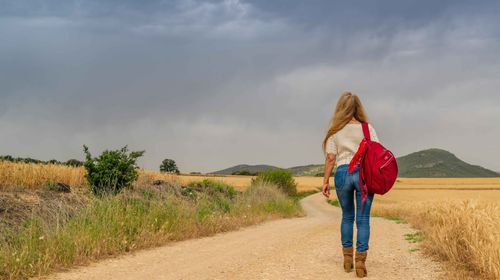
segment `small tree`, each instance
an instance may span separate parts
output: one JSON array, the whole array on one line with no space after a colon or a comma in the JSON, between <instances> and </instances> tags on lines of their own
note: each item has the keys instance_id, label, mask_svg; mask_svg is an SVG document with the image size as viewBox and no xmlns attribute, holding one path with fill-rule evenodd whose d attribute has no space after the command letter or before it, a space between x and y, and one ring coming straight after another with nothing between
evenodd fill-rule
<instances>
[{"instance_id":1,"label":"small tree","mask_svg":"<svg viewBox=\"0 0 500 280\"><path fill-rule=\"evenodd\" d=\"M161 166L160 164L160 170L161 172L174 173L179 174L180 172L174 160L170 159L164 159L162 162Z\"/></svg>"},{"instance_id":2,"label":"small tree","mask_svg":"<svg viewBox=\"0 0 500 280\"><path fill-rule=\"evenodd\" d=\"M84 165L87 172L87 179L90 189L94 195L101 196L106 193L116 194L126 187L131 187L133 182L138 179L136 160L144 154L144 151L136 151L128 153L128 148L126 146L119 150L105 150L99 157L93 158L89 151L87 146L84 145L84 151L86 158Z\"/></svg>"}]
</instances>

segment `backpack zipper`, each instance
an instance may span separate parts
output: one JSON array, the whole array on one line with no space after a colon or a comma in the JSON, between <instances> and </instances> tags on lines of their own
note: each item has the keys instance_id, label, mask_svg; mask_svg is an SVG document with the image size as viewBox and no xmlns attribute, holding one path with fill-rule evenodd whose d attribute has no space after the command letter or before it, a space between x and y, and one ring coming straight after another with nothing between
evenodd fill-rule
<instances>
[{"instance_id":1,"label":"backpack zipper","mask_svg":"<svg viewBox=\"0 0 500 280\"><path fill-rule=\"evenodd\" d=\"M391 157L378 169L382 169L385 168L393 159L394 161L394 157L392 154Z\"/></svg>"}]
</instances>

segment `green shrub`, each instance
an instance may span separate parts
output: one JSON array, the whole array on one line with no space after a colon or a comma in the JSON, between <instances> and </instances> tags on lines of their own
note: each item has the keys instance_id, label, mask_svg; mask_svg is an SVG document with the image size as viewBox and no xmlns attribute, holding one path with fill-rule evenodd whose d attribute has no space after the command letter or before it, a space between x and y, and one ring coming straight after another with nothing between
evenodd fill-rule
<instances>
[{"instance_id":1,"label":"green shrub","mask_svg":"<svg viewBox=\"0 0 500 280\"><path fill-rule=\"evenodd\" d=\"M210 180L206 179L200 182L192 182L187 185L186 190L192 191L201 192L211 195L221 195L230 199L234 198L236 194L236 190L232 186L219 181Z\"/></svg>"},{"instance_id":2,"label":"green shrub","mask_svg":"<svg viewBox=\"0 0 500 280\"><path fill-rule=\"evenodd\" d=\"M260 183L265 182L263 183L268 183L276 185L282 191L291 196L296 195L297 191L297 185L293 177L293 175L290 171L282 169L278 169L274 170L271 170L259 173L255 179L252 179L252 184Z\"/></svg>"},{"instance_id":3,"label":"green shrub","mask_svg":"<svg viewBox=\"0 0 500 280\"><path fill-rule=\"evenodd\" d=\"M106 150L98 158L93 158L89 151L87 146L84 145L84 151L86 158L84 165L87 172L86 176L90 189L94 195L101 196L106 193L116 194L126 187L131 187L132 183L138 178L136 160L144 154L144 151L137 151L128 153L127 145L119 150Z\"/></svg>"}]
</instances>

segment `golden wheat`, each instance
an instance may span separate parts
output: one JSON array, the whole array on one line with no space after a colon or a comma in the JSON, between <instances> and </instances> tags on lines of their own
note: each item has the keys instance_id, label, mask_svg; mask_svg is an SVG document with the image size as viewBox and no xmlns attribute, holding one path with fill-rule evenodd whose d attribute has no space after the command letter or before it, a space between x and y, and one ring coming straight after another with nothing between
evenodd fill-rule
<instances>
[{"instance_id":1,"label":"golden wheat","mask_svg":"<svg viewBox=\"0 0 500 280\"><path fill-rule=\"evenodd\" d=\"M67 184L73 187L82 187L86 185L85 175L85 171L83 167L73 167L56 164L44 164L22 163L16 163L4 161L0 161L0 189L19 188L17 187L28 188L36 188L47 185L52 182L59 182Z\"/></svg>"},{"instance_id":2,"label":"golden wheat","mask_svg":"<svg viewBox=\"0 0 500 280\"><path fill-rule=\"evenodd\" d=\"M403 201L399 203L374 203L372 213L379 216L400 217L409 222L424 234L425 240L423 247L426 252L448 262L454 273L454 277L465 277L472 274L477 279L500 279L500 207L497 202L491 202L480 200L470 200L457 200L425 202L421 201L410 203Z\"/></svg>"}]
</instances>

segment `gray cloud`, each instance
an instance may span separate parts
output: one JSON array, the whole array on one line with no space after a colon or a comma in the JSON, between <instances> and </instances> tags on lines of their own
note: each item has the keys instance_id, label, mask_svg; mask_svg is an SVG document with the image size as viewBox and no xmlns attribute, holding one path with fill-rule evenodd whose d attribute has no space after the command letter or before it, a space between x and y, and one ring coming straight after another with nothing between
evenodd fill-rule
<instances>
[{"instance_id":1,"label":"gray cloud","mask_svg":"<svg viewBox=\"0 0 500 280\"><path fill-rule=\"evenodd\" d=\"M5 1L0 12L0 125L0 153L48 159L82 158L81 145L86 143L94 152L127 144L134 149L146 149L146 154L140 164L154 169L164 157L175 158L184 171L209 171L239 163L265 163L288 166L322 161L320 142L339 93L347 89L359 93L381 138L399 155L430 147L441 147L449 150L466 160L500 171L494 139L499 138L500 98L495 91L499 88L500 38L498 19L499 4L493 1L472 5L467 1L417 1L413 2L367 1L295 1L62 1Z\"/></svg>"}]
</instances>

